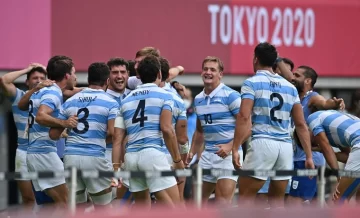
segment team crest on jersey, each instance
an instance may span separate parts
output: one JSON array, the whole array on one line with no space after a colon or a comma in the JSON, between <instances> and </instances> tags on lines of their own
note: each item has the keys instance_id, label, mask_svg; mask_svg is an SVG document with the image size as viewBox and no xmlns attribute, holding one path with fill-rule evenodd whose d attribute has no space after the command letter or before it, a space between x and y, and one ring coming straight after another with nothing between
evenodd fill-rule
<instances>
[{"instance_id":1,"label":"team crest on jersey","mask_svg":"<svg viewBox=\"0 0 360 218\"><path fill-rule=\"evenodd\" d=\"M292 187L293 189L297 189L298 185L299 182L294 180L293 179Z\"/></svg>"}]
</instances>

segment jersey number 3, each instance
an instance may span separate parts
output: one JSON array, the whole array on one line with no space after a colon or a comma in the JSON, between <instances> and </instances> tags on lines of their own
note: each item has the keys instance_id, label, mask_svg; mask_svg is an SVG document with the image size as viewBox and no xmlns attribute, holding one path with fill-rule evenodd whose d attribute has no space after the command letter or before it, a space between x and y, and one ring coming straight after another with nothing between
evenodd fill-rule
<instances>
[{"instance_id":1,"label":"jersey number 3","mask_svg":"<svg viewBox=\"0 0 360 218\"><path fill-rule=\"evenodd\" d=\"M78 134L82 134L86 133L89 129L89 124L87 120L88 116L89 116L89 112L88 108L83 108L79 109L77 113L77 117L79 117L79 115L83 112L84 112L84 116L83 117L78 119L78 123L82 123L84 126L85 127L81 130L80 131L77 127L73 128L73 131Z\"/></svg>"},{"instance_id":2,"label":"jersey number 3","mask_svg":"<svg viewBox=\"0 0 360 218\"><path fill-rule=\"evenodd\" d=\"M280 119L276 117L275 116L275 111L277 110L281 110L282 107L284 102L283 97L278 93L273 93L270 95L270 99L272 102L274 98L277 98L279 100L279 104L276 106L275 106L270 110L270 114L271 120L277 122L282 123L282 119Z\"/></svg>"},{"instance_id":3,"label":"jersey number 3","mask_svg":"<svg viewBox=\"0 0 360 218\"><path fill-rule=\"evenodd\" d=\"M147 121L149 117L145 116L145 100L140 100L140 101L134 115L132 119L132 123L134 124L140 122L140 127L144 127L144 121ZM137 116L141 115L140 116L140 117Z\"/></svg>"}]
</instances>

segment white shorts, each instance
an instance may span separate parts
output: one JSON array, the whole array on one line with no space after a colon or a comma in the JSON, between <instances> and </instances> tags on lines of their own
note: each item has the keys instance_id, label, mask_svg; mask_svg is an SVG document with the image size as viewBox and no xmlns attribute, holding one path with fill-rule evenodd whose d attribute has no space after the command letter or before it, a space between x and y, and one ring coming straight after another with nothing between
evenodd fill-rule
<instances>
[{"instance_id":1,"label":"white shorts","mask_svg":"<svg viewBox=\"0 0 360 218\"><path fill-rule=\"evenodd\" d=\"M357 144L352 147L352 148L345 166L344 170L355 171L360 171L360 144Z\"/></svg>"},{"instance_id":2,"label":"white shorts","mask_svg":"<svg viewBox=\"0 0 360 218\"><path fill-rule=\"evenodd\" d=\"M293 170L293 148L291 142L285 142L277 141L270 139L255 139L249 143L249 145L242 169L247 170ZM272 177L271 180L289 180L292 176L282 176L280 177ZM255 176L251 176L261 180L267 180L267 177Z\"/></svg>"},{"instance_id":3,"label":"white shorts","mask_svg":"<svg viewBox=\"0 0 360 218\"><path fill-rule=\"evenodd\" d=\"M169 165L168 160L166 154L162 152L152 148L148 148L137 152L130 152L125 154L125 164L126 170L131 171L167 171L171 169L171 165ZM167 189L177 184L175 177L171 176L169 177L165 177L143 178L130 178L130 192L138 192L143 191L147 189L152 193Z\"/></svg>"},{"instance_id":4,"label":"white shorts","mask_svg":"<svg viewBox=\"0 0 360 218\"><path fill-rule=\"evenodd\" d=\"M199 162L199 166L203 169L216 169L231 170L235 170L232 161L232 154L230 154L224 159L218 156L217 154L206 151L203 151ZM217 176L209 175L204 175L203 177L203 181L211 183L217 183L217 180L224 179L229 179L234 180L236 183L238 179L238 176L221 175ZM243 151L241 150L239 151L240 159L240 163L242 163L243 157Z\"/></svg>"},{"instance_id":5,"label":"white shorts","mask_svg":"<svg viewBox=\"0 0 360 218\"><path fill-rule=\"evenodd\" d=\"M51 153L41 154L26 154L28 170L30 172L49 171L64 172L64 165L60 158L59 157L56 152L49 152ZM60 185L65 184L65 178L63 177L57 177L59 178L47 179L42 179L32 180L32 181L35 191L43 191L47 189L55 187Z\"/></svg>"},{"instance_id":6,"label":"white shorts","mask_svg":"<svg viewBox=\"0 0 360 218\"><path fill-rule=\"evenodd\" d=\"M105 154L106 159L111 163L112 163L112 150L106 149ZM127 188L129 188L129 179L123 179L122 182L123 185ZM116 187L114 192L115 194L116 192ZM125 170L125 168L122 168L122 170Z\"/></svg>"},{"instance_id":7,"label":"white shorts","mask_svg":"<svg viewBox=\"0 0 360 218\"><path fill-rule=\"evenodd\" d=\"M15 172L28 172L28 169L26 161L27 152L19 149L16 150L15 163ZM30 179L15 179L18 180L27 181Z\"/></svg>"},{"instance_id":8,"label":"white shorts","mask_svg":"<svg viewBox=\"0 0 360 218\"><path fill-rule=\"evenodd\" d=\"M104 157L83 156L77 155L64 155L64 164L65 168L75 167L79 170L89 170L108 171L112 172L113 170L112 164ZM111 178L102 177L96 178L82 178L78 177L76 191L81 191L86 189L89 194L95 194L100 192L110 187L111 185ZM71 181L67 179L68 188L71 185Z\"/></svg>"}]
</instances>

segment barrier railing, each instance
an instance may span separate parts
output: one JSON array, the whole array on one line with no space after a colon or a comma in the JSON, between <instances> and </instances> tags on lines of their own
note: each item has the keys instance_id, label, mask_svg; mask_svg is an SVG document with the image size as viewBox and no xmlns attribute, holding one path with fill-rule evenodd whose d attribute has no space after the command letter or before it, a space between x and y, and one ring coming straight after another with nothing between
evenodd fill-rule
<instances>
[{"instance_id":1,"label":"barrier railing","mask_svg":"<svg viewBox=\"0 0 360 218\"><path fill-rule=\"evenodd\" d=\"M360 172L341 170L332 170L324 167L316 169L280 170L234 170L212 169L203 169L199 166L194 169L190 169L162 171L148 171L144 172L138 171L122 171L116 172L108 171L86 170L79 170L75 168L67 169L62 172L47 171L39 172L0 172L0 181L6 180L23 179L27 179L31 180L63 177L71 179L71 185L69 195L69 207L72 212L75 212L76 208L76 181L78 177L87 178L92 178L107 177L128 179L133 178L168 177L166 176L188 177L195 176L195 194L194 199L197 207L201 208L202 184L202 179L203 175L222 176L260 176L264 177L289 176L317 177L319 206L324 208L325 202L325 191L326 177L332 176L343 177L360 178Z\"/></svg>"}]
</instances>

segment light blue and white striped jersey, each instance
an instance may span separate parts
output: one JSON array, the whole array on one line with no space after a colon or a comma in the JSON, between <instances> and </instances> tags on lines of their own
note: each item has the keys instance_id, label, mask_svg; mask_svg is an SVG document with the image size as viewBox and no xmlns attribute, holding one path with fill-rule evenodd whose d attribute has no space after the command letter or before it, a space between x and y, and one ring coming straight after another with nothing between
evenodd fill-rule
<instances>
[{"instance_id":1,"label":"light blue and white striped jersey","mask_svg":"<svg viewBox=\"0 0 360 218\"><path fill-rule=\"evenodd\" d=\"M296 88L289 82L280 76L264 70L258 70L255 75L245 80L241 89L242 99L252 99L254 103L252 114L252 139L259 138L268 138L279 141L291 142L290 130L291 124L290 118L292 109L295 104L300 104L300 100Z\"/></svg>"},{"instance_id":2,"label":"light blue and white striped jersey","mask_svg":"<svg viewBox=\"0 0 360 218\"><path fill-rule=\"evenodd\" d=\"M122 99L123 99L129 94L131 90L127 89L124 90L124 94L123 92L122 94L109 89L108 90L107 88L106 93L110 96L115 100L117 101L120 106L121 104ZM113 145L112 143L108 143L107 145L106 143L106 149L110 151L112 150Z\"/></svg>"},{"instance_id":3,"label":"light blue and white striped jersey","mask_svg":"<svg viewBox=\"0 0 360 218\"><path fill-rule=\"evenodd\" d=\"M126 152L136 152L148 148L154 148L165 153L165 145L163 141L163 136L160 127L160 117L162 110L168 110L172 112L174 105L174 101L172 95L165 90L152 83L139 85L136 90L134 90L122 101L119 116L123 117L128 138L128 141L126 147Z\"/></svg>"},{"instance_id":4,"label":"light blue and white striped jersey","mask_svg":"<svg viewBox=\"0 0 360 218\"><path fill-rule=\"evenodd\" d=\"M9 98L11 102L12 106L13 117L15 122L16 128L17 128L18 140L17 139L18 146L17 148L24 151L27 151L28 145L28 135L24 133L28 122L28 111L23 111L18 108L18 103L25 93L24 91L17 88L16 87L16 92L15 96Z\"/></svg>"},{"instance_id":5,"label":"light blue and white striped jersey","mask_svg":"<svg viewBox=\"0 0 360 218\"><path fill-rule=\"evenodd\" d=\"M78 119L78 124L76 128L71 129L68 133L68 137L66 141L64 155L76 155L89 156L104 157L105 155L107 130L108 130L108 121L116 118L116 116L119 110L119 104L104 91L105 90L86 88L81 91L70 98L62 105L62 109L60 113L60 118L65 120L74 115L77 115Z\"/></svg>"},{"instance_id":6,"label":"light blue and white striped jersey","mask_svg":"<svg viewBox=\"0 0 360 218\"><path fill-rule=\"evenodd\" d=\"M172 90L171 87L167 86L166 86L162 88L168 92L172 95L174 102L173 113L173 117L172 121L174 129L178 120L187 120L186 112L186 108L185 107L184 102L179 95Z\"/></svg>"},{"instance_id":7,"label":"light blue and white striped jersey","mask_svg":"<svg viewBox=\"0 0 360 218\"><path fill-rule=\"evenodd\" d=\"M360 119L352 115L345 113L340 112L333 110L329 110L327 111L318 111L312 114L308 117L307 122L314 136L315 136L322 132L325 132L331 146L336 147L352 147L355 145L360 143Z\"/></svg>"},{"instance_id":8,"label":"light blue and white striped jersey","mask_svg":"<svg viewBox=\"0 0 360 218\"><path fill-rule=\"evenodd\" d=\"M56 141L50 139L49 132L50 128L43 126L39 124L35 121L36 115L41 105L45 105L53 110L52 116L58 118L60 108L63 101L63 96L61 90L57 84L53 84L52 86L43 88L39 91L33 94L32 95L29 102L29 123L28 121L29 129L29 145L27 153L42 153L57 152Z\"/></svg>"},{"instance_id":9,"label":"light blue and white striped jersey","mask_svg":"<svg viewBox=\"0 0 360 218\"><path fill-rule=\"evenodd\" d=\"M205 151L211 152L215 152L220 149L215 145L226 144L233 140L236 120L236 116L239 112L241 101L240 92L235 91L222 83L207 96L203 91L195 97L194 101L195 109L197 116L201 123L202 129L203 127L205 146ZM238 149L241 150L242 146Z\"/></svg>"}]
</instances>

